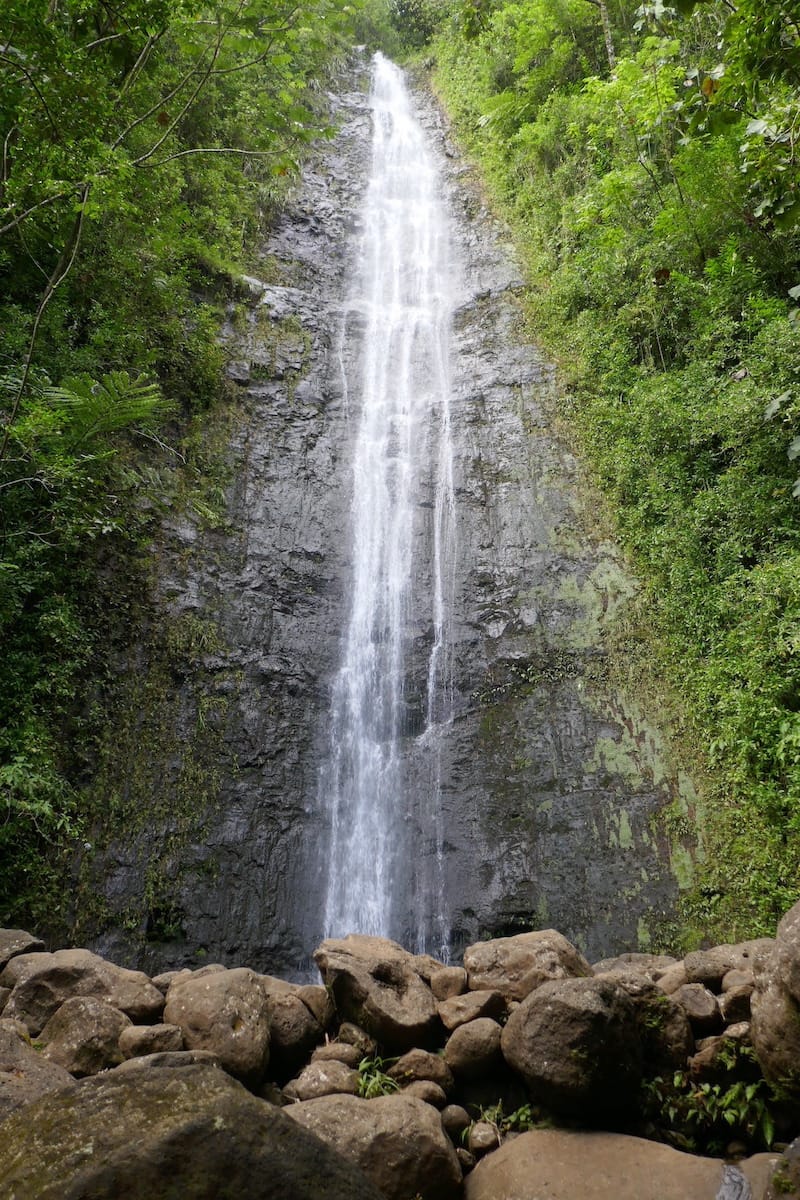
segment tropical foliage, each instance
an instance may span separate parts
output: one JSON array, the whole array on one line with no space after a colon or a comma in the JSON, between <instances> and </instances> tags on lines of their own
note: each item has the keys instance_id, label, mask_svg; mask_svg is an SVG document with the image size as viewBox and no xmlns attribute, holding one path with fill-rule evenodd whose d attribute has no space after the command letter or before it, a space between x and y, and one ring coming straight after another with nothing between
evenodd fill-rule
<instances>
[{"instance_id":1,"label":"tropical foliage","mask_svg":"<svg viewBox=\"0 0 800 1200\"><path fill-rule=\"evenodd\" d=\"M318 100L320 79L348 44L355 9L324 0L7 0L0 16L0 640L0 919L10 919L36 890L40 851L48 842L81 834L76 788L90 753L89 713L101 663L109 593L127 586L125 559L164 495L159 473L191 415L210 408L222 395L219 310L260 231L275 209L307 141L323 132L327 118ZM122 566L119 581L109 578L113 563Z\"/></svg>"},{"instance_id":2,"label":"tropical foliage","mask_svg":"<svg viewBox=\"0 0 800 1200\"><path fill-rule=\"evenodd\" d=\"M646 646L684 712L683 749L707 775L706 862L686 914L702 933L772 932L776 917L796 898L800 863L800 217L800 168L796 151L800 118L800 27L795 6L783 0L610 4L571 0L455 0L427 52L436 56L436 83L515 231L530 274L529 328L562 361L567 415L617 514L619 528L645 586L640 607L652 632Z\"/></svg>"}]
</instances>

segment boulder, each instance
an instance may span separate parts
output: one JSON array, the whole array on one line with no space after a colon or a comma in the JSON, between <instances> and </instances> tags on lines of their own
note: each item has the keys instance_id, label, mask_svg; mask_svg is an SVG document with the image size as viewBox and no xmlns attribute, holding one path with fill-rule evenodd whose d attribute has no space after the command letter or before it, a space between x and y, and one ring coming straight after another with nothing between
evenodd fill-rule
<instances>
[{"instance_id":1,"label":"boulder","mask_svg":"<svg viewBox=\"0 0 800 1200\"><path fill-rule=\"evenodd\" d=\"M450 1092L454 1085L453 1074L443 1056L415 1048L399 1058L390 1068L386 1074L403 1086L415 1081L425 1080L435 1082L446 1093Z\"/></svg>"},{"instance_id":2,"label":"boulder","mask_svg":"<svg viewBox=\"0 0 800 1200\"><path fill-rule=\"evenodd\" d=\"M751 999L754 988L751 983L730 988L718 997L718 1003L723 1023L727 1025L749 1020L751 1015Z\"/></svg>"},{"instance_id":3,"label":"boulder","mask_svg":"<svg viewBox=\"0 0 800 1200\"><path fill-rule=\"evenodd\" d=\"M2 972L6 965L11 959L20 955L36 952L44 950L44 942L26 931L17 929L0 929L0 972Z\"/></svg>"},{"instance_id":4,"label":"boulder","mask_svg":"<svg viewBox=\"0 0 800 1200\"><path fill-rule=\"evenodd\" d=\"M694 1038L686 1012L674 998L669 996L645 974L633 974L626 970L610 972L595 977L613 979L624 989L633 1002L642 1048L645 1074L651 1076L682 1067L694 1048Z\"/></svg>"},{"instance_id":5,"label":"boulder","mask_svg":"<svg viewBox=\"0 0 800 1200\"><path fill-rule=\"evenodd\" d=\"M669 995L674 994L677 990L688 982L687 971L682 961L674 965L667 968L657 981L659 988Z\"/></svg>"},{"instance_id":6,"label":"boulder","mask_svg":"<svg viewBox=\"0 0 800 1200\"><path fill-rule=\"evenodd\" d=\"M758 962L761 956L770 952L774 944L772 939L762 938L735 944L725 944L708 949L692 952L685 957L684 962L688 983L700 983L716 993L720 990L723 978L729 970L753 968L754 963Z\"/></svg>"},{"instance_id":7,"label":"boulder","mask_svg":"<svg viewBox=\"0 0 800 1200\"><path fill-rule=\"evenodd\" d=\"M755 983L754 971L751 969L742 969L734 968L726 973L722 980L721 987L721 991L723 994L738 987L748 986L752 989Z\"/></svg>"},{"instance_id":8,"label":"boulder","mask_svg":"<svg viewBox=\"0 0 800 1200\"><path fill-rule=\"evenodd\" d=\"M31 1047L25 1027L13 1021L2 1019L0 1023L0 1123L15 1109L29 1104L50 1092L60 1091L75 1086L75 1080L66 1070L54 1063L47 1061Z\"/></svg>"},{"instance_id":9,"label":"boulder","mask_svg":"<svg viewBox=\"0 0 800 1200\"><path fill-rule=\"evenodd\" d=\"M451 1031L463 1024L481 1017L499 1019L506 1014L506 1000L500 992L487 990L471 992L453 997L438 1004L438 1010L441 1021L447 1030Z\"/></svg>"},{"instance_id":10,"label":"boulder","mask_svg":"<svg viewBox=\"0 0 800 1200\"><path fill-rule=\"evenodd\" d=\"M179 1051L183 1050L183 1038L181 1030L177 1025L165 1024L149 1026L130 1026L122 1031L119 1040L119 1048L126 1059L154 1054Z\"/></svg>"},{"instance_id":11,"label":"boulder","mask_svg":"<svg viewBox=\"0 0 800 1200\"><path fill-rule=\"evenodd\" d=\"M498 1148L500 1144L500 1135L497 1126L487 1121L477 1121L470 1126L467 1145L470 1153L477 1159Z\"/></svg>"},{"instance_id":12,"label":"boulder","mask_svg":"<svg viewBox=\"0 0 800 1200\"><path fill-rule=\"evenodd\" d=\"M360 1076L357 1071L336 1060L313 1062L306 1067L297 1078L289 1082L284 1089L284 1094L287 1099L293 1101L306 1101L317 1098L340 1094L358 1095Z\"/></svg>"},{"instance_id":13,"label":"boulder","mask_svg":"<svg viewBox=\"0 0 800 1200\"><path fill-rule=\"evenodd\" d=\"M455 1076L470 1079L492 1073L501 1063L501 1040L502 1030L498 1023L489 1018L480 1018L460 1026L452 1034L445 1045L443 1055L446 1063Z\"/></svg>"},{"instance_id":14,"label":"boulder","mask_svg":"<svg viewBox=\"0 0 800 1200\"><path fill-rule=\"evenodd\" d=\"M635 1108L642 1076L643 1052L634 1004L623 987L613 979L559 979L541 985L512 1013L502 1033L502 1051L507 1062L525 1081L535 1099L551 1109L593 1121L619 1119Z\"/></svg>"},{"instance_id":15,"label":"boulder","mask_svg":"<svg viewBox=\"0 0 800 1200\"><path fill-rule=\"evenodd\" d=\"M303 1063L307 1062L313 1049L323 1036L323 1030L316 1018L297 994L272 992L269 999L270 1058L272 1075L281 1081L290 1078Z\"/></svg>"},{"instance_id":16,"label":"boulder","mask_svg":"<svg viewBox=\"0 0 800 1200\"><path fill-rule=\"evenodd\" d=\"M757 965L757 969L767 970L770 976L778 981L788 992L795 1002L800 1003L800 901L785 914L779 924L773 950L770 955L764 955Z\"/></svg>"},{"instance_id":17,"label":"boulder","mask_svg":"<svg viewBox=\"0 0 800 1200\"><path fill-rule=\"evenodd\" d=\"M461 1170L452 1144L444 1132L439 1114L428 1104L403 1093L366 1100L350 1096L330 1097L294 1105L285 1110L286 1114L361 1168L387 1200L408 1200L418 1194L423 1200L449 1200L460 1193Z\"/></svg>"},{"instance_id":18,"label":"boulder","mask_svg":"<svg viewBox=\"0 0 800 1200\"><path fill-rule=\"evenodd\" d=\"M183 1050L179 1051L161 1051L128 1059L115 1068L115 1073L136 1071L148 1069L170 1069L181 1068L192 1065L203 1065L222 1069L222 1065L216 1055L209 1051L201 1050Z\"/></svg>"},{"instance_id":19,"label":"boulder","mask_svg":"<svg viewBox=\"0 0 800 1200\"><path fill-rule=\"evenodd\" d=\"M800 1102L800 1008L791 995L777 980L757 976L757 986L751 998L752 1014L750 1034L755 1052L765 1077L771 1083L781 1088Z\"/></svg>"},{"instance_id":20,"label":"boulder","mask_svg":"<svg viewBox=\"0 0 800 1200\"><path fill-rule=\"evenodd\" d=\"M388 939L351 935L345 939L324 941L314 956L340 1017L359 1024L391 1053L435 1043L441 1029L433 994L414 966L416 958Z\"/></svg>"},{"instance_id":21,"label":"boulder","mask_svg":"<svg viewBox=\"0 0 800 1200\"><path fill-rule=\"evenodd\" d=\"M461 967L453 966L451 967L443 967L431 975L430 986L434 996L439 1001L443 1001L462 994L467 990L467 972Z\"/></svg>"},{"instance_id":22,"label":"boulder","mask_svg":"<svg viewBox=\"0 0 800 1200\"><path fill-rule=\"evenodd\" d=\"M695 1033L701 1036L717 1032L721 1027L722 1021L717 998L703 985L697 982L685 984L672 993L673 998L684 1010Z\"/></svg>"},{"instance_id":23,"label":"boulder","mask_svg":"<svg viewBox=\"0 0 800 1200\"><path fill-rule=\"evenodd\" d=\"M676 965L678 960L668 955L659 955L647 953L628 952L617 956L592 964L593 970L596 975L614 972L629 972L642 975L654 982L659 980L668 969Z\"/></svg>"},{"instance_id":24,"label":"boulder","mask_svg":"<svg viewBox=\"0 0 800 1200\"><path fill-rule=\"evenodd\" d=\"M506 1142L499 1150L483 1159L465 1181L464 1200L723 1200L763 1195L764 1164L754 1161L733 1166L718 1159L701 1158L658 1143L620 1134L533 1130Z\"/></svg>"},{"instance_id":25,"label":"boulder","mask_svg":"<svg viewBox=\"0 0 800 1200\"><path fill-rule=\"evenodd\" d=\"M334 1005L330 995L326 988L321 985L300 985L296 993L315 1018L323 1031L330 1029L335 1019L336 1014Z\"/></svg>"},{"instance_id":26,"label":"boulder","mask_svg":"<svg viewBox=\"0 0 800 1200\"><path fill-rule=\"evenodd\" d=\"M316 1047L313 1052L311 1058L311 1062L337 1060L352 1068L357 1068L364 1056L357 1046L344 1042L333 1041Z\"/></svg>"},{"instance_id":27,"label":"boulder","mask_svg":"<svg viewBox=\"0 0 800 1200\"><path fill-rule=\"evenodd\" d=\"M464 961L470 990L497 990L508 1000L522 1000L533 990L548 980L576 977L590 977L593 969L572 944L555 930L544 930L473 944L464 952Z\"/></svg>"},{"instance_id":28,"label":"boulder","mask_svg":"<svg viewBox=\"0 0 800 1200\"><path fill-rule=\"evenodd\" d=\"M351 1163L347 1163L276 1108L250 1096L244 1088L215 1067L191 1066L169 1071L158 1070L116 1071L79 1082L71 1091L42 1099L6 1121L0 1141L0 1177L14 1200L143 1200L180 1196L184 1200L243 1200L244 1196L266 1200L380 1200L380 1194Z\"/></svg>"},{"instance_id":29,"label":"boulder","mask_svg":"<svg viewBox=\"0 0 800 1200\"><path fill-rule=\"evenodd\" d=\"M469 1115L461 1105L449 1104L441 1112L442 1126L454 1142L460 1142L461 1134L471 1123Z\"/></svg>"},{"instance_id":30,"label":"boulder","mask_svg":"<svg viewBox=\"0 0 800 1200\"><path fill-rule=\"evenodd\" d=\"M443 1089L437 1084L430 1080L417 1080L403 1086L403 1095L417 1098L440 1110L446 1106L447 1097Z\"/></svg>"},{"instance_id":31,"label":"boulder","mask_svg":"<svg viewBox=\"0 0 800 1200\"><path fill-rule=\"evenodd\" d=\"M800 1200L800 1139L795 1139L784 1151L773 1166L764 1200Z\"/></svg>"},{"instance_id":32,"label":"boulder","mask_svg":"<svg viewBox=\"0 0 800 1200\"><path fill-rule=\"evenodd\" d=\"M169 987L163 1020L180 1027L186 1049L206 1049L215 1054L226 1071L249 1083L258 1083L263 1076L269 1061L270 1041L269 1000L259 977L248 968L236 968L178 978Z\"/></svg>"},{"instance_id":33,"label":"boulder","mask_svg":"<svg viewBox=\"0 0 800 1200\"><path fill-rule=\"evenodd\" d=\"M337 1035L337 1040L342 1043L353 1045L359 1052L361 1058L374 1056L377 1052L377 1041L356 1024L347 1021L341 1023Z\"/></svg>"},{"instance_id":34,"label":"boulder","mask_svg":"<svg viewBox=\"0 0 800 1200\"><path fill-rule=\"evenodd\" d=\"M77 996L66 1000L46 1024L40 1035L44 1058L62 1067L76 1077L89 1076L118 1065L125 1058L120 1046L120 1038L124 1030L131 1027L130 1019L107 1003L92 996Z\"/></svg>"},{"instance_id":35,"label":"boulder","mask_svg":"<svg viewBox=\"0 0 800 1200\"><path fill-rule=\"evenodd\" d=\"M32 1035L38 1034L65 1000L80 996L93 996L119 1010L135 1022L151 1022L159 1018L164 1005L164 996L143 973L119 967L84 949L67 949L54 952L25 954L12 958L3 972L2 978L13 989L3 1015L21 1020L28 1026Z\"/></svg>"},{"instance_id":36,"label":"boulder","mask_svg":"<svg viewBox=\"0 0 800 1200\"><path fill-rule=\"evenodd\" d=\"M164 972L152 977L151 981L165 997L172 982L179 977L187 977L193 973L189 968L184 968Z\"/></svg>"}]
</instances>

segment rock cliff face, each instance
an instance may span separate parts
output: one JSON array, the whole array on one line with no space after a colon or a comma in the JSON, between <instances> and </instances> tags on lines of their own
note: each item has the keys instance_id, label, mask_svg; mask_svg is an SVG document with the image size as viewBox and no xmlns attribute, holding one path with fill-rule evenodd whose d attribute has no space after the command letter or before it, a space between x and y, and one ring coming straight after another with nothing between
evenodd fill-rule
<instances>
[{"instance_id":1,"label":"rock cliff face","mask_svg":"<svg viewBox=\"0 0 800 1200\"><path fill-rule=\"evenodd\" d=\"M83 932L101 952L152 970L203 953L218 962L247 961L262 969L302 972L322 932L320 880L337 865L326 861L327 818L317 801L319 769L327 744L326 718L347 617L348 537L353 424L344 380L357 344L357 317L344 317L354 238L368 166L370 119L362 69L353 88L333 100L340 131L306 169L297 197L279 221L226 330L238 410L228 435L225 520L215 528L188 514L168 520L156 553L157 596L173 635L167 665L161 671L157 721L142 713L112 750L107 785L135 811L122 838L99 831L80 869L81 880L102 899L101 912ZM446 895L454 950L483 936L554 924L594 958L644 940L657 922L670 916L677 889L675 870L689 850L668 845L655 817L666 806L691 819L691 803L665 771L659 738L605 679L603 632L635 588L616 548L589 532L592 501L578 464L552 428L552 370L519 334L521 281L505 236L483 204L476 181L448 141L444 121L429 96L418 94L418 109L441 164L463 289L456 316L453 372L458 542L454 623L455 718L442 746ZM413 719L432 631L410 614L408 675L408 796L425 786ZM141 681L155 671L155 651L142 644L124 669ZM422 567L415 588L430 586Z\"/></svg>"}]
</instances>

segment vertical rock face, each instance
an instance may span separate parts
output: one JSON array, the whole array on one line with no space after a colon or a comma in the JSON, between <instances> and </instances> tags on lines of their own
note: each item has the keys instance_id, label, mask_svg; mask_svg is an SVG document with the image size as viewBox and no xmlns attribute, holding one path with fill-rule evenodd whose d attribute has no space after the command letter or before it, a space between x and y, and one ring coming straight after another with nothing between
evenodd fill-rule
<instances>
[{"instance_id":1,"label":"vertical rock face","mask_svg":"<svg viewBox=\"0 0 800 1200\"><path fill-rule=\"evenodd\" d=\"M333 100L340 132L305 172L299 194L276 226L247 291L227 330L239 407L229 438L226 520L214 530L185 515L169 521L158 554L158 591L170 622L194 633L184 661L172 665L172 743L118 747L115 766L124 787L142 755L157 761L158 794L136 833L96 844L82 871L108 909L93 943L104 952L152 970L206 953L211 961L247 961L267 971L303 971L321 937L327 860L328 816L318 801L318 782L329 739L327 718L347 620L354 413L346 381L358 350L359 314L345 304L369 156L370 118L366 91L354 90ZM664 767L660 738L605 681L603 631L635 588L615 547L588 532L592 500L577 463L551 427L552 371L518 335L520 278L501 230L483 205L476 182L455 154L435 104L420 94L416 103L441 169L460 281L452 367L457 539L452 669L455 718L439 732L438 758L444 816L445 899L454 951L475 940L555 924L592 959L630 947L671 910L677 888L666 841L654 833L654 814L672 800L693 814ZM430 756L418 737L433 628L413 607L407 616L405 822L415 854L400 885L408 899L392 937L412 945L413 897L436 849L420 825L431 783ZM412 589L418 597L430 592L429 557L420 546ZM187 767L213 745L207 787L195 783Z\"/></svg>"}]
</instances>

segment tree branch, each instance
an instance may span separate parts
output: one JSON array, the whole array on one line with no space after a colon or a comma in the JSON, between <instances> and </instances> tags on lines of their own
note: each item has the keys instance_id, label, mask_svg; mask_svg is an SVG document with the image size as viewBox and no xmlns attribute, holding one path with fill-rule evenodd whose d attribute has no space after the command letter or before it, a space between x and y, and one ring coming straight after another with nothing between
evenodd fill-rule
<instances>
[{"instance_id":1,"label":"tree branch","mask_svg":"<svg viewBox=\"0 0 800 1200\"><path fill-rule=\"evenodd\" d=\"M0 61L23 74L42 105L55 136L59 140L59 131L46 101L33 77L26 67L12 58L0 52Z\"/></svg>"},{"instance_id":2,"label":"tree branch","mask_svg":"<svg viewBox=\"0 0 800 1200\"><path fill-rule=\"evenodd\" d=\"M19 225L30 215L38 209L55 202L72 194L71 192L61 192L48 197L32 206L26 210L15 219L0 227L0 235L1 235L15 228ZM76 185L75 191L79 191L83 185Z\"/></svg>"}]
</instances>

